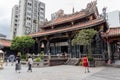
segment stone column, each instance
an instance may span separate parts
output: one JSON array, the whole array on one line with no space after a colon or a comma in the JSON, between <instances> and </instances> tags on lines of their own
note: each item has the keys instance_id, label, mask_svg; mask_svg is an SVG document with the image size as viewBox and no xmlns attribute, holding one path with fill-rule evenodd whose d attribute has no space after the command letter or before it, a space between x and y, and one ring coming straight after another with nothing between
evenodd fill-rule
<instances>
[{"instance_id":1,"label":"stone column","mask_svg":"<svg viewBox=\"0 0 120 80\"><path fill-rule=\"evenodd\" d=\"M51 41L47 40L46 49L47 47L47 54L51 53L50 52L50 42Z\"/></svg>"},{"instance_id":2,"label":"stone column","mask_svg":"<svg viewBox=\"0 0 120 80\"><path fill-rule=\"evenodd\" d=\"M71 58L72 50L71 39L69 36L68 43L68 53L70 56Z\"/></svg>"},{"instance_id":3,"label":"stone column","mask_svg":"<svg viewBox=\"0 0 120 80\"><path fill-rule=\"evenodd\" d=\"M107 46L108 54L108 64L111 64L111 51L110 44L111 43L107 42Z\"/></svg>"},{"instance_id":4,"label":"stone column","mask_svg":"<svg viewBox=\"0 0 120 80\"><path fill-rule=\"evenodd\" d=\"M48 38L46 46L47 50L47 54L50 56L48 56L49 60L51 59L50 48L50 42Z\"/></svg>"},{"instance_id":5,"label":"stone column","mask_svg":"<svg viewBox=\"0 0 120 80\"><path fill-rule=\"evenodd\" d=\"M39 39L38 44L38 53L42 52L41 51L41 41Z\"/></svg>"},{"instance_id":6,"label":"stone column","mask_svg":"<svg viewBox=\"0 0 120 80\"><path fill-rule=\"evenodd\" d=\"M46 42L43 42L44 46L44 53L47 54L47 51Z\"/></svg>"},{"instance_id":7,"label":"stone column","mask_svg":"<svg viewBox=\"0 0 120 80\"><path fill-rule=\"evenodd\" d=\"M56 55L56 47L54 42L54 55Z\"/></svg>"}]
</instances>

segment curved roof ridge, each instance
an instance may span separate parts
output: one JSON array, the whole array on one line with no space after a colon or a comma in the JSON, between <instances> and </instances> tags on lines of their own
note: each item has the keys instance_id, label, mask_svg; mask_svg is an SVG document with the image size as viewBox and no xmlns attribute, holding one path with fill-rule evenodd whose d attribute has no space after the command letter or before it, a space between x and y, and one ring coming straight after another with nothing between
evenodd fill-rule
<instances>
[{"instance_id":1,"label":"curved roof ridge","mask_svg":"<svg viewBox=\"0 0 120 80\"><path fill-rule=\"evenodd\" d=\"M118 27L112 27L109 29L115 29L118 28L116 29L120 28L120 26L116 26Z\"/></svg>"}]
</instances>

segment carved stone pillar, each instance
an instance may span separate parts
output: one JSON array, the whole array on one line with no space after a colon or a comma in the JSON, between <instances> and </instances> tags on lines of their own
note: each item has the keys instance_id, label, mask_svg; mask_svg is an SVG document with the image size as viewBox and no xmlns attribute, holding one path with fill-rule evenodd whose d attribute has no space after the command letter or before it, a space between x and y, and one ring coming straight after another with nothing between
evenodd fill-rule
<instances>
[{"instance_id":1,"label":"carved stone pillar","mask_svg":"<svg viewBox=\"0 0 120 80\"><path fill-rule=\"evenodd\" d=\"M41 41L39 41L41 40L37 41L38 45L38 53L42 52L41 51Z\"/></svg>"},{"instance_id":2,"label":"carved stone pillar","mask_svg":"<svg viewBox=\"0 0 120 80\"><path fill-rule=\"evenodd\" d=\"M69 53L71 57L72 52L72 48L71 41L71 36L69 36L68 41L68 55Z\"/></svg>"},{"instance_id":3,"label":"carved stone pillar","mask_svg":"<svg viewBox=\"0 0 120 80\"><path fill-rule=\"evenodd\" d=\"M56 55L56 46L54 42L54 55Z\"/></svg>"},{"instance_id":4,"label":"carved stone pillar","mask_svg":"<svg viewBox=\"0 0 120 80\"><path fill-rule=\"evenodd\" d=\"M107 42L107 46L108 54L108 64L111 64L111 51L110 44L111 43Z\"/></svg>"},{"instance_id":5,"label":"carved stone pillar","mask_svg":"<svg viewBox=\"0 0 120 80\"><path fill-rule=\"evenodd\" d=\"M47 54L51 53L50 52L50 42L51 41L47 40L46 49L47 47Z\"/></svg>"},{"instance_id":6,"label":"carved stone pillar","mask_svg":"<svg viewBox=\"0 0 120 80\"><path fill-rule=\"evenodd\" d=\"M46 42L43 42L44 46L44 53L47 54L47 49Z\"/></svg>"},{"instance_id":7,"label":"carved stone pillar","mask_svg":"<svg viewBox=\"0 0 120 80\"><path fill-rule=\"evenodd\" d=\"M40 40L40 46L39 51L41 54L41 49L42 43Z\"/></svg>"}]
</instances>

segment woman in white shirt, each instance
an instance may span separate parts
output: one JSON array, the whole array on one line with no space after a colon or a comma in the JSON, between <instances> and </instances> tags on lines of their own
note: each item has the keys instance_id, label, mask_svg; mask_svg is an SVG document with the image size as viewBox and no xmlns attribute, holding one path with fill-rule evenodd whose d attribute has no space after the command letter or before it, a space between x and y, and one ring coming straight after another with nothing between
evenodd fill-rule
<instances>
[{"instance_id":1,"label":"woman in white shirt","mask_svg":"<svg viewBox=\"0 0 120 80\"><path fill-rule=\"evenodd\" d=\"M28 58L28 71L27 72L31 71L32 73L32 67L33 61L30 55Z\"/></svg>"}]
</instances>

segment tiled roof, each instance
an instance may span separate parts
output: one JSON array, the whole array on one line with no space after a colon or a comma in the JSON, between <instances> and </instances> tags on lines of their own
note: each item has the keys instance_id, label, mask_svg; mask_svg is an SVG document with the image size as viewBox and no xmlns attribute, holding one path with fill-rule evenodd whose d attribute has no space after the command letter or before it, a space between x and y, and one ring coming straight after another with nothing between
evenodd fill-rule
<instances>
[{"instance_id":1,"label":"tiled roof","mask_svg":"<svg viewBox=\"0 0 120 80\"><path fill-rule=\"evenodd\" d=\"M92 14L96 14L95 15L96 18L99 14L98 13L97 7L96 4L97 6L97 1L93 1L89 3L88 3L85 9L82 9L81 11L73 13L73 14L66 15L60 16L59 14L58 18L51 21L45 23L42 28L48 27L59 24L63 24L63 23L72 21L86 17ZM46 25L46 23L47 23L47 24Z\"/></svg>"},{"instance_id":2,"label":"tiled roof","mask_svg":"<svg viewBox=\"0 0 120 80\"><path fill-rule=\"evenodd\" d=\"M11 43L10 40L2 39L0 39L0 45L4 46L5 47L10 47Z\"/></svg>"},{"instance_id":3,"label":"tiled roof","mask_svg":"<svg viewBox=\"0 0 120 80\"><path fill-rule=\"evenodd\" d=\"M76 30L84 28L86 28L90 27L94 25L98 25L106 21L102 18L98 18L100 19L94 19L96 20L89 21L85 23L83 23L69 27L58 29L54 30L42 31L37 33L31 34L28 36L36 37L48 35L52 34L65 32L70 31Z\"/></svg>"},{"instance_id":4,"label":"tiled roof","mask_svg":"<svg viewBox=\"0 0 120 80\"><path fill-rule=\"evenodd\" d=\"M73 13L75 14L68 15L61 17L59 17L51 21L47 24L42 27L42 28L54 25L61 24L65 22L73 21L75 19L79 18L79 19L87 16L93 13L85 14L87 13L80 11L82 12Z\"/></svg>"},{"instance_id":5,"label":"tiled roof","mask_svg":"<svg viewBox=\"0 0 120 80\"><path fill-rule=\"evenodd\" d=\"M120 36L120 27L113 27L115 28L110 28L105 32L107 33L103 33L102 36L105 37L111 37L116 36Z\"/></svg>"}]
</instances>

